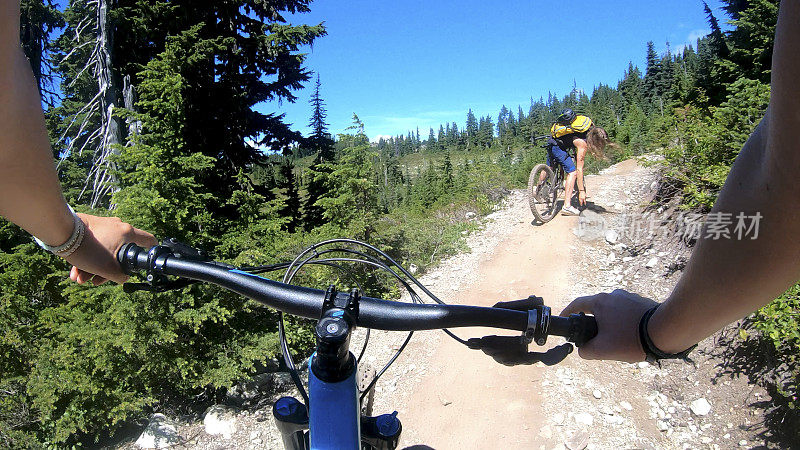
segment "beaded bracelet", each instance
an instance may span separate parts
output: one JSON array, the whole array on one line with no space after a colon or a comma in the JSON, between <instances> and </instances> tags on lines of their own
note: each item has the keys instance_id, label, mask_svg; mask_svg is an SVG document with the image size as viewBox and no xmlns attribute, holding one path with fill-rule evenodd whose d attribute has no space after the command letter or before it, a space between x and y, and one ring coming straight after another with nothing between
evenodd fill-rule
<instances>
[{"instance_id":1,"label":"beaded bracelet","mask_svg":"<svg viewBox=\"0 0 800 450\"><path fill-rule=\"evenodd\" d=\"M74 223L73 232L66 242L57 246L50 246L34 236L35 242L44 249L51 252L56 255L65 258L74 253L81 245L84 239L86 231L84 223L77 215L72 208L68 205L69 210L73 217Z\"/></svg>"}]
</instances>

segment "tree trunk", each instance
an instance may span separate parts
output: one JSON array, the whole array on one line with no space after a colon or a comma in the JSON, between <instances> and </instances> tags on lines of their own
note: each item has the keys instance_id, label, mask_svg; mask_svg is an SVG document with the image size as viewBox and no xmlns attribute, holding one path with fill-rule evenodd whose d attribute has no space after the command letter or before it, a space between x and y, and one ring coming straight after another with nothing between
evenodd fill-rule
<instances>
[{"instance_id":1,"label":"tree trunk","mask_svg":"<svg viewBox=\"0 0 800 450\"><path fill-rule=\"evenodd\" d=\"M120 123L119 118L114 116L115 103L120 93L114 81L112 60L113 42L113 25L109 23L108 18L109 3L114 0L98 0L97 6L98 44L98 53L95 70L100 96L101 132L102 140L96 152L92 197L90 204L94 209L108 195L112 194L116 189L116 179L113 173L115 168L111 157L120 153L119 146L122 140Z\"/></svg>"}]
</instances>

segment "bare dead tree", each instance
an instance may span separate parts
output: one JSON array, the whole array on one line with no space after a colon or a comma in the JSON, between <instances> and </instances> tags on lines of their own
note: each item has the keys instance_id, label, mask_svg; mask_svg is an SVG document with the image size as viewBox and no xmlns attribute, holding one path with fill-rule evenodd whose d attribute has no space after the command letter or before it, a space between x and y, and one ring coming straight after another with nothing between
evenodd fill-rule
<instances>
[{"instance_id":1,"label":"bare dead tree","mask_svg":"<svg viewBox=\"0 0 800 450\"><path fill-rule=\"evenodd\" d=\"M81 155L85 151L89 150L93 151L92 166L87 176L79 198L83 197L91 186L90 207L96 207L117 189L113 157L119 154L124 135L119 115L115 114L117 98L124 97L113 76L113 25L109 22L108 10L114 0L91 0L86 4L90 12L75 28L74 47L61 61L70 58L80 49L92 44L93 49L84 65L71 82L70 87L85 73L90 73L97 82L97 92L91 100L73 116L60 137L60 141L68 143L61 160L76 152ZM133 108L133 89L129 83L129 77L126 77L125 108ZM83 42L83 37L90 27L94 34L94 39ZM129 123L126 131L138 131L139 123Z\"/></svg>"}]
</instances>

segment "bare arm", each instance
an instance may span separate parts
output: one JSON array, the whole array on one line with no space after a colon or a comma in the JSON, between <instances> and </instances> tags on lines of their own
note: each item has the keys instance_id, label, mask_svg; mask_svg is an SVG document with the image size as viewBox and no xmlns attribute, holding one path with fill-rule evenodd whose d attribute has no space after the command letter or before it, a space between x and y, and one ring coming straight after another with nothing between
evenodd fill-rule
<instances>
[{"instance_id":1,"label":"bare arm","mask_svg":"<svg viewBox=\"0 0 800 450\"><path fill-rule=\"evenodd\" d=\"M694 252L686 270L668 300L651 319L649 330L654 343L665 351L679 351L708 336L727 324L741 318L775 298L800 279L800 265L797 257L800 252L800 215L794 190L795 178L800 169L800 148L795 135L800 126L800 89L796 82L800 74L800 2L782 2L776 36L772 73L772 93L767 113L744 147L736 161L712 211L752 214L759 212L763 215L758 240L701 240Z\"/></svg>"},{"instance_id":2,"label":"bare arm","mask_svg":"<svg viewBox=\"0 0 800 450\"><path fill-rule=\"evenodd\" d=\"M73 232L74 222L63 196L54 165L40 100L31 68L20 46L19 37L19 0L0 0L0 193L0 214L48 244L59 245L67 241ZM126 278L113 257L117 247L127 241L150 245L156 242L152 235L122 223L119 219L80 215L88 230L82 246L66 260L75 265L70 277L77 282L85 282L97 274L94 280L97 284L106 280L122 281Z\"/></svg>"},{"instance_id":3,"label":"bare arm","mask_svg":"<svg viewBox=\"0 0 800 450\"><path fill-rule=\"evenodd\" d=\"M73 220L64 200L53 163L36 86L30 66L20 46L19 37L19 1L3 0L0 15L2 34L0 38L0 190L3 194L0 203L0 214L51 245L57 245L67 240L72 232Z\"/></svg>"},{"instance_id":4,"label":"bare arm","mask_svg":"<svg viewBox=\"0 0 800 450\"><path fill-rule=\"evenodd\" d=\"M762 214L758 239L704 239L700 240L678 284L650 321L649 333L656 346L667 352L679 352L766 304L800 279L800 213L794 192L795 177L800 170L800 146L795 135L800 126L800 87L796 82L800 74L800 2L782 2L776 34L772 71L772 95L766 115L744 146L733 167L712 211L747 215ZM565 309L567 313L581 310L595 313L601 333L581 350L581 356L596 359L640 360L645 356L636 336L637 319L655 302L621 291L578 299Z\"/></svg>"},{"instance_id":5,"label":"bare arm","mask_svg":"<svg viewBox=\"0 0 800 450\"><path fill-rule=\"evenodd\" d=\"M588 149L588 146L585 140L581 139L575 139L573 142L576 148L576 169L579 203L584 206L586 199L586 190L584 184L584 170L585 156Z\"/></svg>"}]
</instances>

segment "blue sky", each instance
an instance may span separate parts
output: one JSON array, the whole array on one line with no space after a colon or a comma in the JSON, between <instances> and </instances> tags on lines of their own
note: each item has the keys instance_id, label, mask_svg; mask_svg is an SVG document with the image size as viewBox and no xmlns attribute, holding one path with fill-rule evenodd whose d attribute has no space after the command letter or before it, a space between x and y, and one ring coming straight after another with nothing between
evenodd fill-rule
<instances>
[{"instance_id":1,"label":"blue sky","mask_svg":"<svg viewBox=\"0 0 800 450\"><path fill-rule=\"evenodd\" d=\"M527 112L531 98L547 97L549 91L561 97L571 90L574 82L588 93L599 83L616 85L630 61L644 69L647 41L654 41L657 52L666 52L668 41L673 52L709 33L701 0L543 1L410 0L396 1L351 0L317 0L311 3L311 12L290 17L293 24L325 22L328 33L310 48L306 67L319 74L331 132L337 135L351 124L353 112L361 118L370 137L404 134L419 127L421 136L426 139L430 126L437 130L440 123L455 122L462 127L470 107L477 116L491 115L494 119L504 104L516 113L518 104ZM298 92L298 102L262 105L261 110L285 113L287 122L307 135L311 109L308 100L313 90L311 81L307 88ZM725 18L717 1L708 1L721 23Z\"/></svg>"}]
</instances>

